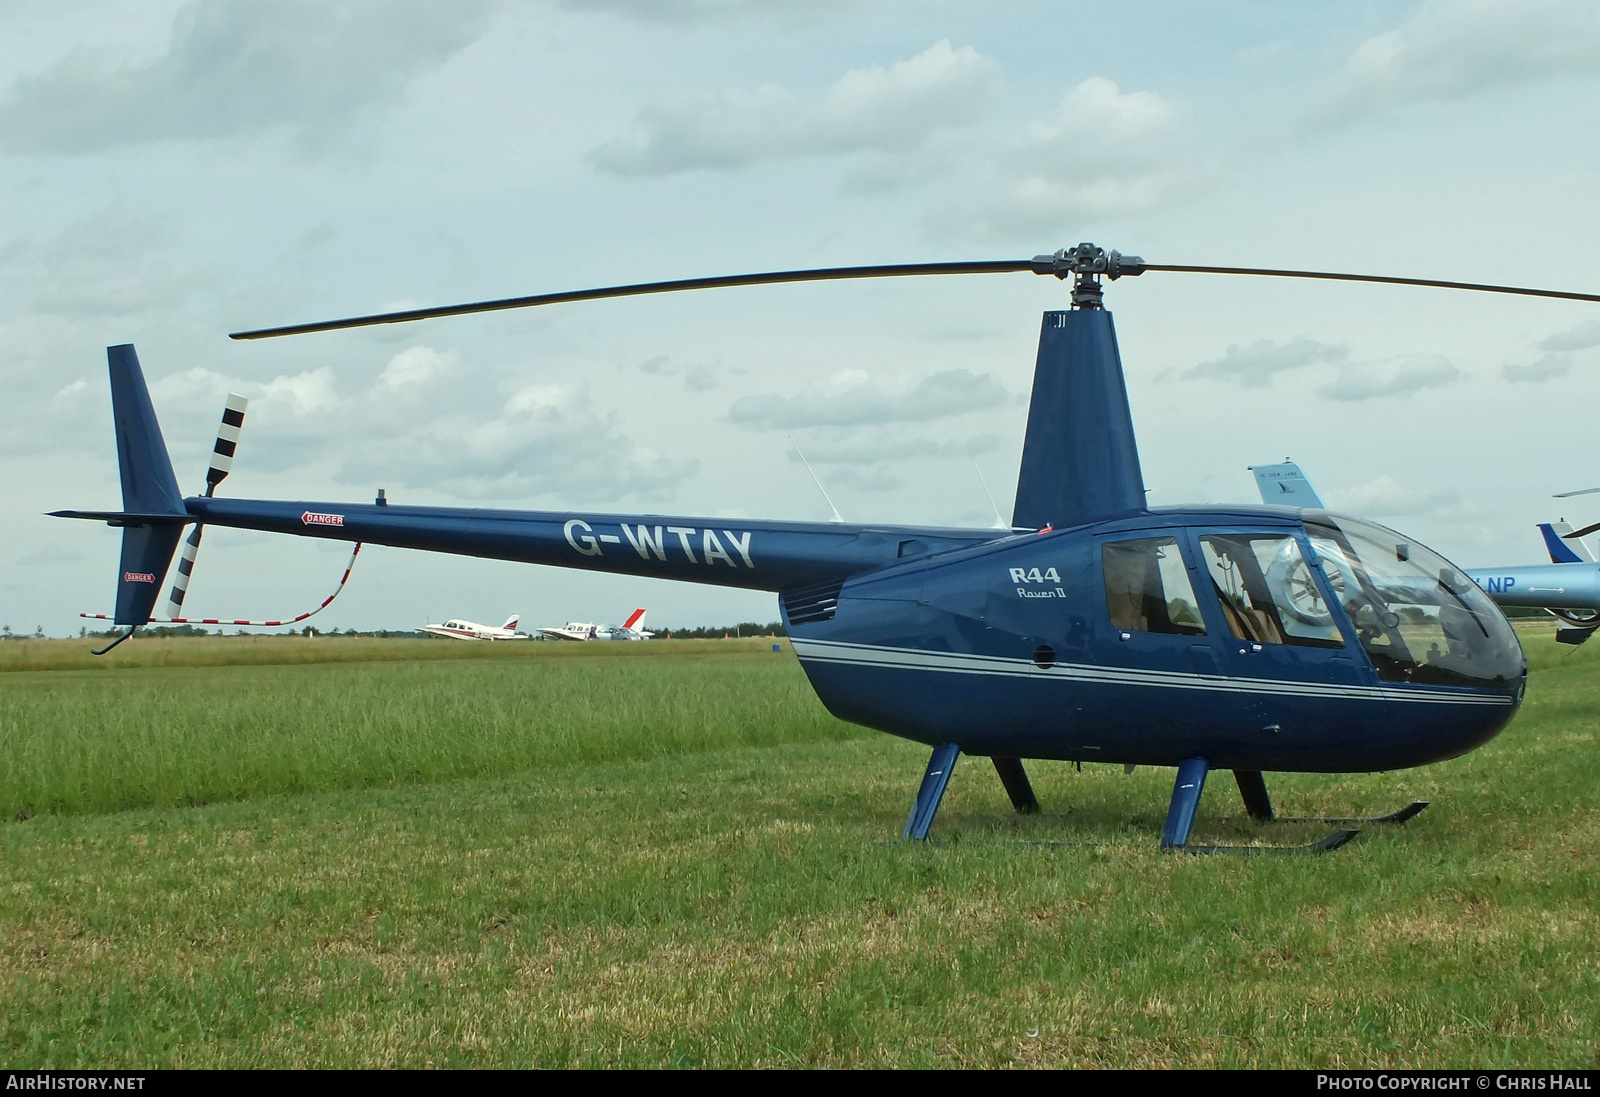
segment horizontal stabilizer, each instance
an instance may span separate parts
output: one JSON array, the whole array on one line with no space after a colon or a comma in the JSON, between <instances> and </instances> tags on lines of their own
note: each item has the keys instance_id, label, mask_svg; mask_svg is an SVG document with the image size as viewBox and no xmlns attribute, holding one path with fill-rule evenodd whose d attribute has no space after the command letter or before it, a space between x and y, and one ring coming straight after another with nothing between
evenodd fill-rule
<instances>
[{"instance_id":1,"label":"horizontal stabilizer","mask_svg":"<svg viewBox=\"0 0 1600 1097\"><path fill-rule=\"evenodd\" d=\"M112 526L125 526L155 524L175 524L180 526L192 520L187 514L181 514L120 511L95 511L62 510L49 512L47 516L102 521Z\"/></svg>"}]
</instances>

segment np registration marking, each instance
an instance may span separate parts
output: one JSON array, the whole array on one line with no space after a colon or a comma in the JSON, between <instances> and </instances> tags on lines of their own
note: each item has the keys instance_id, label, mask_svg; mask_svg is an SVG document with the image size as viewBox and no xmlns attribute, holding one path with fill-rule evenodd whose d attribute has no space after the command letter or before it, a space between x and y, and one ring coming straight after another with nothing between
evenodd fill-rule
<instances>
[{"instance_id":1,"label":"np registration marking","mask_svg":"<svg viewBox=\"0 0 1600 1097\"><path fill-rule=\"evenodd\" d=\"M607 545L621 546L625 540L641 560L669 561L669 556L679 555L689 563L711 566L721 563L733 568L755 568L751 553L752 532L721 529L704 528L621 523L619 534L600 532L583 519L570 519L564 525L564 535L569 545L579 554L590 557L603 556Z\"/></svg>"}]
</instances>

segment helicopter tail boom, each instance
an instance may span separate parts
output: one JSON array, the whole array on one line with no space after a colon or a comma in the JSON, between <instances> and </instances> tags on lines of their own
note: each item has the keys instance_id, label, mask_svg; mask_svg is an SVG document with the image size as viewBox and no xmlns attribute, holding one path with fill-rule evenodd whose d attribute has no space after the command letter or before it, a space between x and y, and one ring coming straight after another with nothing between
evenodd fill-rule
<instances>
[{"instance_id":1,"label":"helicopter tail boom","mask_svg":"<svg viewBox=\"0 0 1600 1097\"><path fill-rule=\"evenodd\" d=\"M633 574L712 585L777 592L844 578L920 556L995 540L995 531L721 519L711 518L458 508L207 498L186 500L193 517L207 524L623 574Z\"/></svg>"}]
</instances>

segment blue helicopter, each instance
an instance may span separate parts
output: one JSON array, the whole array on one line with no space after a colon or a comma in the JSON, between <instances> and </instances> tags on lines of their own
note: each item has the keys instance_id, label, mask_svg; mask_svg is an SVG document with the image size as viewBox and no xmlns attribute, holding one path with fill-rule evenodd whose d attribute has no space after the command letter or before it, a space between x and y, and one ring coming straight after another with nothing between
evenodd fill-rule
<instances>
[{"instance_id":1,"label":"blue helicopter","mask_svg":"<svg viewBox=\"0 0 1600 1097\"><path fill-rule=\"evenodd\" d=\"M1505 617L1464 572L1411 538L1357 519L1297 505L1148 507L1114 328L1102 304L1102 281L1154 271L1280 276L1429 286L1600 301L1600 295L1396 277L1269 269L1161 265L1086 244L1029 260L828 268L658 282L496 300L233 333L249 339L648 293L817 280L1022 272L1073 280L1070 308L1044 314L1010 530L471 509L370 504L218 498L215 461L203 496L181 494L132 345L108 348L123 501L120 511L57 511L58 516L101 520L124 529L114 620L127 630L106 652L147 623L185 526L195 525L179 576L185 583L201 527L216 525L776 592L795 652L822 702L838 717L932 747L903 835L925 839L960 754L988 756L1018 812L1038 810L1024 759L1177 767L1161 848L1211 852L1188 841L1208 772L1231 769L1251 817L1274 819L1264 771L1337 772L1394 770L1451 758L1487 742L1512 719L1524 695L1527 662ZM1303 849L1333 849L1357 832L1347 827ZM1415 804L1372 822L1402 822L1426 805ZM231 461L234 441L219 438L218 453Z\"/></svg>"},{"instance_id":2,"label":"blue helicopter","mask_svg":"<svg viewBox=\"0 0 1600 1097\"><path fill-rule=\"evenodd\" d=\"M1551 563L1466 569L1466 574L1499 606L1543 609L1560 621L1555 638L1560 644L1581 645L1600 628L1600 565L1580 539L1600 529L1600 523L1575 530L1564 521L1537 525L1551 559ZM1264 503L1322 509L1322 501L1298 465L1288 460L1278 464L1251 467ZM1556 498L1587 494L1599 488L1558 494ZM1342 585L1342 578L1334 576L1335 586Z\"/></svg>"}]
</instances>

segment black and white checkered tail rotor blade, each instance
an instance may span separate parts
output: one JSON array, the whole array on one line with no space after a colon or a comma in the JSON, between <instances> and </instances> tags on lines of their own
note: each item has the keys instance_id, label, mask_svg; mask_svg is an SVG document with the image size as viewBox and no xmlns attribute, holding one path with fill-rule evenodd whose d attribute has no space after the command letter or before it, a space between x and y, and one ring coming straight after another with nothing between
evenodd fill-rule
<instances>
[{"instance_id":1,"label":"black and white checkered tail rotor blade","mask_svg":"<svg viewBox=\"0 0 1600 1097\"><path fill-rule=\"evenodd\" d=\"M213 497L216 488L229 474L249 400L243 396L231 392L227 399L207 474L204 496ZM181 617L183 605L204 527L197 523L184 543L168 597L165 616L171 618Z\"/></svg>"}]
</instances>

